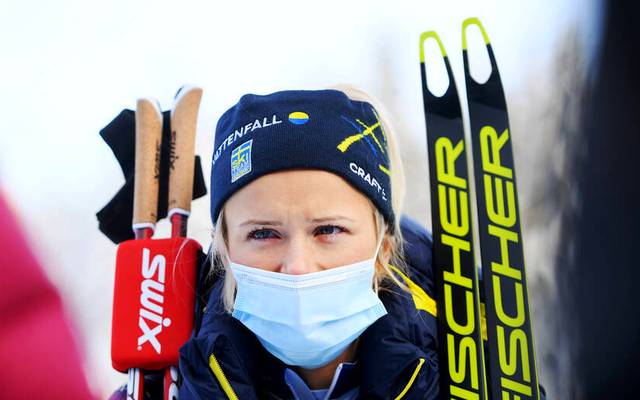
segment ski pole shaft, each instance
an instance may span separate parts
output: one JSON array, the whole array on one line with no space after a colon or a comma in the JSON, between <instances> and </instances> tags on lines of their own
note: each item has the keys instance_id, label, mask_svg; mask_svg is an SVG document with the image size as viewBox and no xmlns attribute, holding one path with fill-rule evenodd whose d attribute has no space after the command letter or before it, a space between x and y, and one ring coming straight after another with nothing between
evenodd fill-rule
<instances>
[{"instance_id":1,"label":"ski pole shaft","mask_svg":"<svg viewBox=\"0 0 640 400\"><path fill-rule=\"evenodd\" d=\"M162 128L162 115L157 102L147 99L138 99L135 116L136 122L136 143L135 166L134 199L134 206L132 226L136 239L150 239L153 235L157 218L157 205L159 185L160 152ZM128 373L129 377L127 387L127 398L133 400L142 400L144 391L144 373L138 368L130 368Z\"/></svg>"},{"instance_id":2,"label":"ski pole shaft","mask_svg":"<svg viewBox=\"0 0 640 400\"><path fill-rule=\"evenodd\" d=\"M195 147L195 137L198 111L203 89L186 86L181 88L176 95L173 108L171 112L171 132L168 204L169 210L168 214L171 224L171 237L186 237L188 220L190 213L193 192ZM177 388L178 370L174 365L164 369L164 400L171 400L178 398Z\"/></svg>"}]
</instances>

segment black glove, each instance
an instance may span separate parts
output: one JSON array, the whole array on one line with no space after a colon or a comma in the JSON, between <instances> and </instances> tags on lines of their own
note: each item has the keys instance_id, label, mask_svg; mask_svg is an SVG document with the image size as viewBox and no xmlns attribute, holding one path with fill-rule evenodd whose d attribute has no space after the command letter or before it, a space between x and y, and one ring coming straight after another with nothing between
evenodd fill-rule
<instances>
[{"instance_id":1,"label":"black glove","mask_svg":"<svg viewBox=\"0 0 640 400\"><path fill-rule=\"evenodd\" d=\"M135 111L126 109L121 112L116 118L100 131L100 135L112 150L122 169L126 182L106 206L101 209L96 215L99 221L99 229L111 240L116 243L135 238L132 229L135 158ZM163 113L163 124L159 183L158 206L157 214L159 219L166 217L168 210L168 188L170 137L171 133L170 120L170 110ZM195 156L193 199L199 198L207 194L207 189L204 180L199 156Z\"/></svg>"}]
</instances>

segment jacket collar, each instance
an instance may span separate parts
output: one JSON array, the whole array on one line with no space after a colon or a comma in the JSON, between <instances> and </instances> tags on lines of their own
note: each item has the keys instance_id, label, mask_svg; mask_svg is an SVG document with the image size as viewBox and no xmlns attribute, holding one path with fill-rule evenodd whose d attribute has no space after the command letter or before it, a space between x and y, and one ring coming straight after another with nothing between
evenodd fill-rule
<instances>
[{"instance_id":1,"label":"jacket collar","mask_svg":"<svg viewBox=\"0 0 640 400\"><path fill-rule=\"evenodd\" d=\"M417 350L414 344L411 330L408 324L407 309L413 309L410 297L396 293L392 294L384 291L379 295L388 313L373 324L360 336L357 352L357 371L354 378L360 387L360 396L364 398L376 396L386 397L392 390L402 372L417 359ZM222 286L222 278L213 287L198 336L225 336L232 344L238 356L237 362L243 365L223 366L221 368L245 368L251 382L236 382L235 384L251 385L258 391L262 388L268 388L269 394L272 398L291 398L291 392L284 379L284 374L287 367L283 362L264 349L255 335L240 322L224 311L220 294Z\"/></svg>"},{"instance_id":2,"label":"jacket collar","mask_svg":"<svg viewBox=\"0 0 640 400\"><path fill-rule=\"evenodd\" d=\"M394 293L383 291L379 293L380 298L388 312L388 314L380 318L361 335L358 350L358 357L361 368L361 377L360 392L363 398L375 397L386 398L393 392L393 388L397 386L400 375L419 358L419 352L415 344L413 333L409 324L410 318L407 311L414 309L410 296L396 289Z\"/></svg>"},{"instance_id":3,"label":"jacket collar","mask_svg":"<svg viewBox=\"0 0 640 400\"><path fill-rule=\"evenodd\" d=\"M255 335L239 321L225 311L221 298L222 283L224 279L219 279L213 286L203 318L201 329L196 335L200 337L207 336L219 337L223 336L230 342L238 356L236 361L242 365L222 365L223 370L229 368L244 368L251 382L230 382L232 387L238 384L253 386L258 393L259 398L261 398L259 390L268 387L271 398L291 398L291 393L284 380L284 373L286 366L283 362L268 352L260 343Z\"/></svg>"}]
</instances>

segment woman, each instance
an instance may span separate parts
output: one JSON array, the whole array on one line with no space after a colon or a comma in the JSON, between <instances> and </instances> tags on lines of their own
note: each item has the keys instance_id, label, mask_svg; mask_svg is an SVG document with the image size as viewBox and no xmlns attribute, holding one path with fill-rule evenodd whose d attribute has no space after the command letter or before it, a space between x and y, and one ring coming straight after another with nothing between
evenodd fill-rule
<instances>
[{"instance_id":1,"label":"woman","mask_svg":"<svg viewBox=\"0 0 640 400\"><path fill-rule=\"evenodd\" d=\"M376 101L355 89L343 87L338 90L277 92L266 96L246 95L220 118L216 129L211 180L211 213L214 229L211 259L215 280L199 331L181 350L180 368L184 379L179 398L338 399L437 398L438 378L436 347L435 303L427 293L432 293L429 233L410 221L399 218L404 195L404 176L392 129Z\"/></svg>"}]
</instances>

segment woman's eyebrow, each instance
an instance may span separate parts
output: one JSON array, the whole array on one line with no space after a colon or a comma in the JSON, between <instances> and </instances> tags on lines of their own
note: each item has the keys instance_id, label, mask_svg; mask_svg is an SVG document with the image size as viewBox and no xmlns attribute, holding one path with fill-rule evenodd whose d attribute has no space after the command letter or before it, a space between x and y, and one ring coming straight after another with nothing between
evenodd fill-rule
<instances>
[{"instance_id":1,"label":"woman's eyebrow","mask_svg":"<svg viewBox=\"0 0 640 400\"><path fill-rule=\"evenodd\" d=\"M354 222L354 220L345 216L342 216L338 215L336 216L330 216L318 218L311 219L309 222L314 223L318 223L330 221L343 220Z\"/></svg>"},{"instance_id":2,"label":"woman's eyebrow","mask_svg":"<svg viewBox=\"0 0 640 400\"><path fill-rule=\"evenodd\" d=\"M254 225L263 225L276 226L280 226L283 224L278 221L260 220L253 219L250 219L240 224L239 226Z\"/></svg>"}]
</instances>

